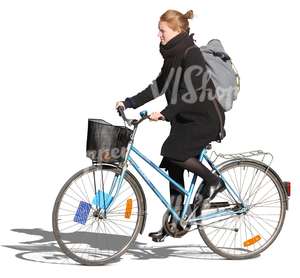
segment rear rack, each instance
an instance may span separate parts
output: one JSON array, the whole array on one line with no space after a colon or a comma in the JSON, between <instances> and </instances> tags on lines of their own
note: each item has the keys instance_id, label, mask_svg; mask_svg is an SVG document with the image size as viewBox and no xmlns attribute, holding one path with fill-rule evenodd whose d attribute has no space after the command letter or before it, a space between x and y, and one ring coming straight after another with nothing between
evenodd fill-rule
<instances>
[{"instance_id":1,"label":"rear rack","mask_svg":"<svg viewBox=\"0 0 300 278\"><path fill-rule=\"evenodd\" d=\"M255 160L259 161L265 164L266 164L269 168L273 160L273 156L271 153L262 151L263 150L252 150L254 151L250 151L238 153L224 154L213 151L212 152L209 159L214 163L218 160L241 160L255 157Z\"/></svg>"}]
</instances>

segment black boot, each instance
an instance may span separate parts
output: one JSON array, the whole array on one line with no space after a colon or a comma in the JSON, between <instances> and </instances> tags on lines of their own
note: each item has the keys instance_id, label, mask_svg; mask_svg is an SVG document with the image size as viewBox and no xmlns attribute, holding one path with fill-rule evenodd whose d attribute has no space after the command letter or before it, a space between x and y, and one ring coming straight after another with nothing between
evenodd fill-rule
<instances>
[{"instance_id":1,"label":"black boot","mask_svg":"<svg viewBox=\"0 0 300 278\"><path fill-rule=\"evenodd\" d=\"M199 187L197 191L196 192L195 196L195 200L193 204L195 210L196 207L204 209L203 208L203 206L204 204L209 202L210 192L210 188L203 180Z\"/></svg>"},{"instance_id":2,"label":"black boot","mask_svg":"<svg viewBox=\"0 0 300 278\"><path fill-rule=\"evenodd\" d=\"M180 218L181 215L181 212L183 208L184 198L185 197L181 194L176 193L178 194L174 195L176 194L170 196L171 204L171 205L175 210L177 214ZM170 223L172 223L176 224L176 220L172 215L171 218Z\"/></svg>"},{"instance_id":3,"label":"black boot","mask_svg":"<svg viewBox=\"0 0 300 278\"><path fill-rule=\"evenodd\" d=\"M180 217L181 217L181 213L183 209L184 200L184 196L182 194L178 194L178 192L176 195L172 195L170 196L171 202L172 207L175 209L176 214ZM169 229L175 234L178 232L183 230L183 229L177 220L171 214L171 218L169 222Z\"/></svg>"},{"instance_id":4,"label":"black boot","mask_svg":"<svg viewBox=\"0 0 300 278\"><path fill-rule=\"evenodd\" d=\"M214 199L218 193L223 192L226 188L226 187L222 179L219 179L219 180L216 184L212 185L207 185L203 180L198 190L196 193L196 203L193 205L199 206L203 206L204 204L208 205L208 203ZM199 190L201 187L201 191Z\"/></svg>"},{"instance_id":5,"label":"black boot","mask_svg":"<svg viewBox=\"0 0 300 278\"><path fill-rule=\"evenodd\" d=\"M214 199L218 193L223 192L226 188L224 181L221 179L219 179L219 182L217 184L210 186L210 190L209 199L210 201Z\"/></svg>"},{"instance_id":6,"label":"black boot","mask_svg":"<svg viewBox=\"0 0 300 278\"><path fill-rule=\"evenodd\" d=\"M180 215L180 213L183 207L183 196L180 194L172 195L170 196L171 206L176 209L175 210L178 215ZM169 235L165 230L163 226L159 231L149 233L149 237L152 237L152 240L155 242L163 242L165 238ZM172 215L169 223L174 226L175 229L177 225L176 220Z\"/></svg>"},{"instance_id":7,"label":"black boot","mask_svg":"<svg viewBox=\"0 0 300 278\"><path fill-rule=\"evenodd\" d=\"M160 231L154 232L149 233L149 237L152 237L152 240L155 242L163 242L164 240L168 235L166 231L165 231L163 227L159 230Z\"/></svg>"}]
</instances>

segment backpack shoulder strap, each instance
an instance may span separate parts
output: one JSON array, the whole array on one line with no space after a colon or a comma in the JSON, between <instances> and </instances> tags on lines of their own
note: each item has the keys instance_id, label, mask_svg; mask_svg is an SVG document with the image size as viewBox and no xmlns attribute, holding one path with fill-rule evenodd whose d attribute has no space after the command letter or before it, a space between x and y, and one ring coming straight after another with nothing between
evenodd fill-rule
<instances>
[{"instance_id":1,"label":"backpack shoulder strap","mask_svg":"<svg viewBox=\"0 0 300 278\"><path fill-rule=\"evenodd\" d=\"M217 141L220 142L221 142L221 141L225 136L225 132L222 118L219 106L218 105L216 98L215 98L213 99L212 100L213 104L218 115L220 126L220 128L219 137Z\"/></svg>"}]
</instances>

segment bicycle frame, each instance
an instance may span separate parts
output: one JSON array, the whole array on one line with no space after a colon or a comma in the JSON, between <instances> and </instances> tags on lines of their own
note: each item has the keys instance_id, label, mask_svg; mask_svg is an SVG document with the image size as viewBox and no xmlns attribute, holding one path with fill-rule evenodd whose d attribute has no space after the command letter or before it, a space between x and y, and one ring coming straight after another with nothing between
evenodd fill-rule
<instances>
[{"instance_id":1,"label":"bicycle frame","mask_svg":"<svg viewBox=\"0 0 300 278\"><path fill-rule=\"evenodd\" d=\"M164 205L168 209L175 219L181 223L188 217L187 213L193 192L195 187L195 183L197 178L197 174L194 174L190 185L188 191L180 184L175 181L167 174L136 148L133 145L133 139L131 139L125 158L121 175L117 178L114 179L110 194L113 192L117 183L117 189L115 195L116 197L120 189L127 167L127 160L134 168ZM131 152L135 153L135 154L142 159L155 170L166 179L175 187L186 196L184 205L181 216L177 214L175 210L171 205L163 196L161 193L141 169L131 156ZM199 154L198 158L201 163L204 159L209 164L212 169L218 173L225 183L227 189L229 193L236 202L243 203L238 195L218 170L211 160L208 158L206 149L203 149ZM194 218L188 219L187 223L191 223L212 218L221 216L232 215L242 212L242 210L236 211L226 210L224 209L217 212L211 213ZM112 201L109 206L110 207L114 202L114 197ZM131 137L134 138L136 130Z\"/></svg>"},{"instance_id":2,"label":"bicycle frame","mask_svg":"<svg viewBox=\"0 0 300 278\"><path fill-rule=\"evenodd\" d=\"M288 199L290 195L290 182L283 182L278 175L269 165L264 162L264 158L269 154L260 150L233 154L208 153L209 146L205 148L195 156L198 161L208 164L210 169L224 181L226 189L224 193L217 195L215 200L207 199L201 202L199 195L206 183L196 184L198 175L193 173L189 188L185 187L174 180L163 170L149 159L133 145L134 139L138 125L149 117L145 111L141 112L139 120L127 119L122 108L118 110L124 121L125 127L135 126L130 136L125 155L119 163L109 163L104 155L109 151L112 158L120 158L124 149L109 148L108 150L97 149L97 160L92 160L93 165L80 170L67 180L61 189L55 201L52 213L52 221L53 233L58 245L65 254L76 262L86 265L102 265L113 262L131 248L139 233L142 234L145 226L147 213L147 206L144 191L136 177L127 169L129 164L133 167L168 210L163 217L163 227L168 235L175 237L181 237L189 232L197 230L205 243L213 252L227 259L243 259L256 257L273 243L282 229L286 213ZM161 175L186 198L181 213L178 208L172 205L173 200L169 203L146 175L136 161L133 154L139 157ZM250 157L262 155L262 160L257 160ZM171 215L176 222L168 222ZM119 143L123 142L119 136Z\"/></svg>"}]
</instances>

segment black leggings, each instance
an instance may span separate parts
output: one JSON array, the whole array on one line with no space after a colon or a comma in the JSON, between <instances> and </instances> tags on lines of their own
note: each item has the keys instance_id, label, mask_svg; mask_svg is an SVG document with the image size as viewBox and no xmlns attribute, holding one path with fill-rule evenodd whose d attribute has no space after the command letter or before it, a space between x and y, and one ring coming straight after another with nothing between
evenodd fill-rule
<instances>
[{"instance_id":1,"label":"black leggings","mask_svg":"<svg viewBox=\"0 0 300 278\"><path fill-rule=\"evenodd\" d=\"M185 169L192 172L201 177L208 186L216 184L220 179L215 175L195 157L191 157L184 161L179 161L171 159L168 159L169 163L168 170L169 176L184 187L184 176L183 174ZM170 181L170 196L171 204L178 207L183 205L184 198L184 194L175 188Z\"/></svg>"}]
</instances>

